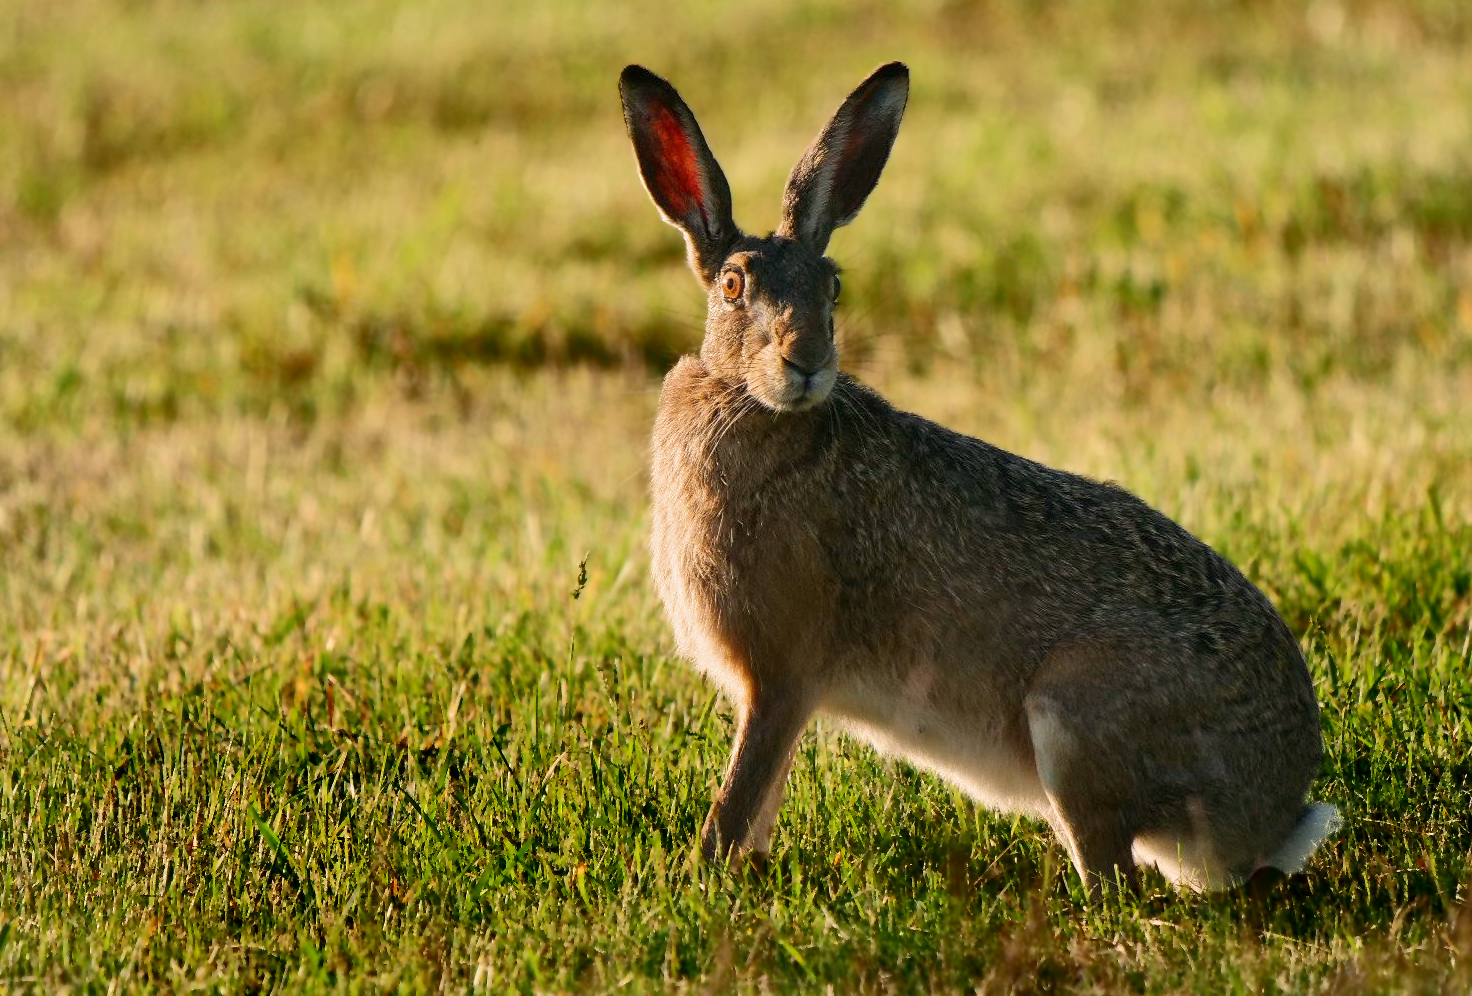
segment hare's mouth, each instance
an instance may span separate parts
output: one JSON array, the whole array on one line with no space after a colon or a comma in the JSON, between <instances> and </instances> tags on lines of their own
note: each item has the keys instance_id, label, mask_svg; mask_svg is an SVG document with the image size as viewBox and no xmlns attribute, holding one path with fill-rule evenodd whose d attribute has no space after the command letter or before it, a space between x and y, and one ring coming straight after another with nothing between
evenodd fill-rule
<instances>
[{"instance_id":1,"label":"hare's mouth","mask_svg":"<svg viewBox=\"0 0 1472 996\"><path fill-rule=\"evenodd\" d=\"M780 369L765 369L763 377L755 378L749 387L753 395L765 406L776 411L800 412L813 408L827 400L836 382L837 371L836 352L817 371L808 371L785 360L779 360Z\"/></svg>"},{"instance_id":2,"label":"hare's mouth","mask_svg":"<svg viewBox=\"0 0 1472 996\"><path fill-rule=\"evenodd\" d=\"M802 411L815 407L828 399L836 380L836 367L830 366L807 378L798 397L789 403L789 410Z\"/></svg>"}]
</instances>

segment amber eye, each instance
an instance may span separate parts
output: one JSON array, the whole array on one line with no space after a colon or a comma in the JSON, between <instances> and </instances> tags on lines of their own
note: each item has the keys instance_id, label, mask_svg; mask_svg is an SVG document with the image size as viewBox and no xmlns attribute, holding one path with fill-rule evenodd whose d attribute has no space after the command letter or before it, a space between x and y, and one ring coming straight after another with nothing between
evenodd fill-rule
<instances>
[{"instance_id":1,"label":"amber eye","mask_svg":"<svg viewBox=\"0 0 1472 996\"><path fill-rule=\"evenodd\" d=\"M726 301L735 301L741 298L745 289L745 276L740 270L726 270L722 278L722 290Z\"/></svg>"}]
</instances>

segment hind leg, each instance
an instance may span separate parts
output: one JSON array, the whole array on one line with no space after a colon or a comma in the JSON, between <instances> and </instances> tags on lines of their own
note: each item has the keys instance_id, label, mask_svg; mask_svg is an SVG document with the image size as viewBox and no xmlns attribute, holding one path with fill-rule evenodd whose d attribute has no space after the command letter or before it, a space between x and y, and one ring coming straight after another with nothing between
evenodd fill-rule
<instances>
[{"instance_id":1,"label":"hind leg","mask_svg":"<svg viewBox=\"0 0 1472 996\"><path fill-rule=\"evenodd\" d=\"M1153 636L1143 627L1117 635L1095 634L1085 641L1059 645L1040 665L1024 701L1040 779L1058 815L1058 823L1080 842L1074 852L1082 875L1108 874L1110 859L1121 869L1143 861L1153 864L1177 884L1196 889L1225 887L1253 870L1263 839L1280 840L1284 829L1266 825L1282 807L1276 797L1303 790L1274 784L1271 744L1266 747L1258 715L1247 715L1235 697L1195 676L1216 664L1202 661L1177 641Z\"/></svg>"},{"instance_id":2,"label":"hind leg","mask_svg":"<svg viewBox=\"0 0 1472 996\"><path fill-rule=\"evenodd\" d=\"M1063 704L1048 696L1030 696L1027 702L1029 729L1040 779L1053 811L1051 824L1068 851L1089 896L1095 899L1101 891L1133 879L1136 868L1132 847L1135 831L1128 773L1113 768L1120 760L1075 720Z\"/></svg>"}]
</instances>

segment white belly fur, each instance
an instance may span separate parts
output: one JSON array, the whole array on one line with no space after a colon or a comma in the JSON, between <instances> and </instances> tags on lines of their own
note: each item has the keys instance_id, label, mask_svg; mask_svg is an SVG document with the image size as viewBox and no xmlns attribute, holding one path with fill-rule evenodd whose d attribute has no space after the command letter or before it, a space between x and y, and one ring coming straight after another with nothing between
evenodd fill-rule
<instances>
[{"instance_id":1,"label":"white belly fur","mask_svg":"<svg viewBox=\"0 0 1472 996\"><path fill-rule=\"evenodd\" d=\"M1000 733L1006 723L997 715L961 715L938 708L929 688L937 673L933 663L913 668L901 684L855 678L829 696L822 710L835 718L846 732L873 745L882 754L899 757L952 783L978 801L999 811L1049 818L1053 814L1032 759L1020 754Z\"/></svg>"}]
</instances>

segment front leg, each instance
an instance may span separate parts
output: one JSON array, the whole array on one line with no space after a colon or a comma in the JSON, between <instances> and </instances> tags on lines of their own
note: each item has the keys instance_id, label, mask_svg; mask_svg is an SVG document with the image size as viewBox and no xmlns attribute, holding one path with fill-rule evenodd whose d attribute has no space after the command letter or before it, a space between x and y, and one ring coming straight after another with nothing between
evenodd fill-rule
<instances>
[{"instance_id":1,"label":"front leg","mask_svg":"<svg viewBox=\"0 0 1472 996\"><path fill-rule=\"evenodd\" d=\"M792 689L766 690L753 695L742 709L728 767L721 787L705 821L701 834L702 852L711 861L727 858L733 852L766 851L795 747L813 711L806 697Z\"/></svg>"}]
</instances>

